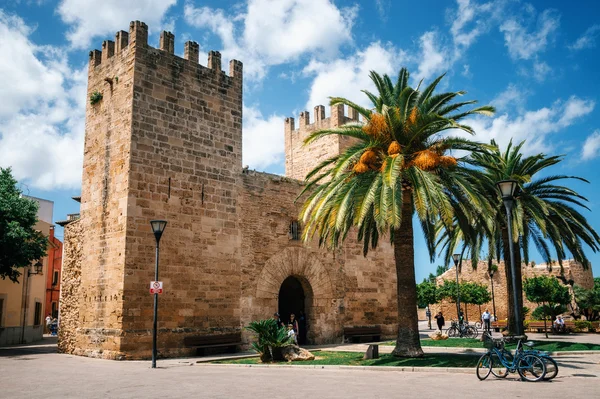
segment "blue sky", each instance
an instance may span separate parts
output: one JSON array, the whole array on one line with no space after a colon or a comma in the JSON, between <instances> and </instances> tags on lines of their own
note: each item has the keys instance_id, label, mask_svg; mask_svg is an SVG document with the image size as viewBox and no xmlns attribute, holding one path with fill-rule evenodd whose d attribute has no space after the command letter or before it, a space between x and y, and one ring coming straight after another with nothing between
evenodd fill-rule
<instances>
[{"instance_id":1,"label":"blue sky","mask_svg":"<svg viewBox=\"0 0 600 399\"><path fill-rule=\"evenodd\" d=\"M384 0L252 0L246 1L122 0L4 0L0 9L0 72L4 79L0 89L0 166L11 166L26 193L55 201L55 221L78 210L78 204L69 199L80 191L88 51L100 47L102 40L113 39L117 30L128 30L129 20L144 20L150 28L150 44L157 47L160 30L169 30L176 34L176 53L182 54L184 41L196 40L205 55L209 50L221 50L225 64L233 58L244 61L244 163L257 170L283 174L283 119L327 101L327 96L343 96L367 105L360 89L372 87L367 76L369 70L395 75L401 66L409 67L415 85L421 78L427 82L441 73L448 73L441 89L469 91L465 98L495 105L498 111L495 117L469 120L481 142L494 138L503 146L510 140L527 140L525 150L529 153L565 154L565 160L552 171L587 178L592 184L570 183L572 187L588 198L591 212L583 211L594 228L600 231L600 125L599 121L600 65L600 6L592 1L577 2L577 6L560 1L520 1L516 0L460 1L423 0L416 2ZM430 263L421 239L417 236L417 277L419 281L436 267ZM596 275L600 275L600 255L588 251Z\"/></svg>"}]
</instances>

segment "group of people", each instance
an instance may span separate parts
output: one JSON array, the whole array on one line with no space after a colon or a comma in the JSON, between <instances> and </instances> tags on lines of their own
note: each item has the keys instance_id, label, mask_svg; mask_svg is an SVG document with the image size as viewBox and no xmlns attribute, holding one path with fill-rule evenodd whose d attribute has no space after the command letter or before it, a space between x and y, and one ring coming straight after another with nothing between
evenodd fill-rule
<instances>
[{"instance_id":1,"label":"group of people","mask_svg":"<svg viewBox=\"0 0 600 399\"><path fill-rule=\"evenodd\" d=\"M490 331L491 327L492 316L487 308L481 315L481 320L484 328L486 331ZM440 332L445 324L445 320L441 311L434 317L435 319ZM464 320L464 315L462 309L459 313L459 324L463 324ZM427 316L430 317L429 309L427 309Z\"/></svg>"},{"instance_id":2,"label":"group of people","mask_svg":"<svg viewBox=\"0 0 600 399\"><path fill-rule=\"evenodd\" d=\"M306 317L302 311L301 311L298 318L296 318L295 314L291 313L289 317L289 321L286 323L282 320L279 313L274 313L273 317L277 322L277 326L285 328L287 325L288 335L296 345L306 343L304 342L306 335Z\"/></svg>"}]
</instances>

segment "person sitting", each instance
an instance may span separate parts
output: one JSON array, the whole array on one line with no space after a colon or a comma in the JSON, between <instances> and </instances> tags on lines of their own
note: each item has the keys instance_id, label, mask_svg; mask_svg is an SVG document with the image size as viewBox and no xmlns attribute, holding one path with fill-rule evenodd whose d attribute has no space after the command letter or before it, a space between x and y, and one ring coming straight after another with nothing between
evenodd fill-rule
<instances>
[{"instance_id":1,"label":"person sitting","mask_svg":"<svg viewBox=\"0 0 600 399\"><path fill-rule=\"evenodd\" d=\"M564 320L561 318L563 317L559 315L554 322L554 328L556 332L565 332L565 327Z\"/></svg>"}]
</instances>

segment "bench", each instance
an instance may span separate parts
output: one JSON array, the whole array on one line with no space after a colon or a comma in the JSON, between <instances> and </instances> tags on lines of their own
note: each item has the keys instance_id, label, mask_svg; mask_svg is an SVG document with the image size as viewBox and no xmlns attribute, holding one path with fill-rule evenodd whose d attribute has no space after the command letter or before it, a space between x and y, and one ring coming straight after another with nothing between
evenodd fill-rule
<instances>
[{"instance_id":1,"label":"bench","mask_svg":"<svg viewBox=\"0 0 600 399\"><path fill-rule=\"evenodd\" d=\"M234 353L237 346L242 344L241 331L236 333L220 334L209 335L189 336L184 338L184 346L188 348L194 348L198 350L203 350L209 348L232 348Z\"/></svg>"},{"instance_id":2,"label":"bench","mask_svg":"<svg viewBox=\"0 0 600 399\"><path fill-rule=\"evenodd\" d=\"M505 321L493 321L495 322L491 322L491 328L496 332L500 332L500 330L507 327L507 322Z\"/></svg>"},{"instance_id":3,"label":"bench","mask_svg":"<svg viewBox=\"0 0 600 399\"><path fill-rule=\"evenodd\" d=\"M355 339L359 342L379 341L381 334L381 326L366 326L364 327L344 327L343 333L344 335L344 342L356 342ZM367 340L366 338L371 338Z\"/></svg>"}]
</instances>

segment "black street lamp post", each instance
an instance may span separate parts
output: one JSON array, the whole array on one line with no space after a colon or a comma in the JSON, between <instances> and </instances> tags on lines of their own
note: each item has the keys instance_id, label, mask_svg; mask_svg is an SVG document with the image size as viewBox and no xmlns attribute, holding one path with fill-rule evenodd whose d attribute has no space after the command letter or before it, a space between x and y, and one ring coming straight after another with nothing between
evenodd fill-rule
<instances>
[{"instance_id":1,"label":"black street lamp post","mask_svg":"<svg viewBox=\"0 0 600 399\"><path fill-rule=\"evenodd\" d=\"M515 326L515 332L518 337L523 334L521 327L522 323L521 316L521 310L519 306L518 294L516 288L516 276L515 253L512 229L512 209L515 201L514 194L519 182L515 180L504 180L496 183L499 190L502 196L503 202L505 206L507 215L507 225L511 266L511 272L512 276L511 279L513 291Z\"/></svg>"},{"instance_id":2,"label":"black street lamp post","mask_svg":"<svg viewBox=\"0 0 600 399\"><path fill-rule=\"evenodd\" d=\"M456 270L457 295L457 301L456 299L457 307L457 317L459 321L459 323L461 322L460 313L460 295L459 274L459 264L461 260L461 254L454 254L452 255Z\"/></svg>"},{"instance_id":3,"label":"black street lamp post","mask_svg":"<svg viewBox=\"0 0 600 399\"><path fill-rule=\"evenodd\" d=\"M155 281L158 281L159 253L159 245L160 239L167 224L167 221L161 220L151 220L150 222L156 241L155 268ZM154 296L153 328L152 355L152 368L156 368L157 348L157 323L158 301L158 293L155 291Z\"/></svg>"},{"instance_id":4,"label":"black street lamp post","mask_svg":"<svg viewBox=\"0 0 600 399\"><path fill-rule=\"evenodd\" d=\"M495 271L494 269L490 269L488 273L490 277L491 285L492 297L492 301L494 317L494 321L497 321L497 317L495 303L494 286L493 277L495 273Z\"/></svg>"}]
</instances>

